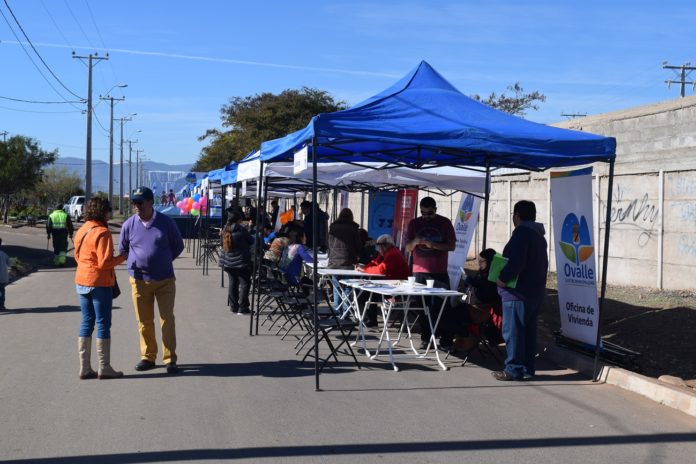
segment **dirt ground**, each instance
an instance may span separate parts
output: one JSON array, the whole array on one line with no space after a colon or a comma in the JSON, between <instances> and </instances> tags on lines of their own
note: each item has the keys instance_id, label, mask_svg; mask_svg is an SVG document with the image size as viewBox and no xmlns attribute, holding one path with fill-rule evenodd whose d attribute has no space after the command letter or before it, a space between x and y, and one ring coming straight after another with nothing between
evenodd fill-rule
<instances>
[{"instance_id":1,"label":"dirt ground","mask_svg":"<svg viewBox=\"0 0 696 464\"><path fill-rule=\"evenodd\" d=\"M603 339L641 354L636 359L636 364L628 367L650 377L658 377L662 375L673 375L687 380L696 378L696 294L685 291L668 291L636 287L608 286L605 305L602 309L601 320ZM540 325L551 331L559 330L560 322L555 275L551 275L547 284L547 297L540 318Z\"/></svg>"},{"instance_id":2,"label":"dirt ground","mask_svg":"<svg viewBox=\"0 0 696 464\"><path fill-rule=\"evenodd\" d=\"M673 375L687 380L696 379L696 294L692 292L666 291L635 287L608 286L606 303L601 316L603 339L641 354L631 364L625 367L651 377L658 377L662 375ZM541 337L549 337L560 328L560 322L555 275L550 275L547 284L547 296L539 320ZM17 257L25 266L21 270L14 269L17 278L42 266L50 265L52 252L45 249L37 249L20 246L2 246L11 257ZM39 234L46 234L41 225L33 228L23 227L21 231ZM115 223L111 231L118 234L119 228ZM473 261L467 264L467 270L474 265ZM75 265L70 258L69 265Z\"/></svg>"}]
</instances>

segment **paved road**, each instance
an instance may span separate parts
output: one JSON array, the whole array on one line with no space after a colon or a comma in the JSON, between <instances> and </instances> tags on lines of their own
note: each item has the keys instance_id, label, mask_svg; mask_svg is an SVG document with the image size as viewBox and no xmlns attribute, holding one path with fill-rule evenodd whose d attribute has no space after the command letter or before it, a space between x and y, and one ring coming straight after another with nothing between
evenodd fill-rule
<instances>
[{"instance_id":1,"label":"paved road","mask_svg":"<svg viewBox=\"0 0 696 464\"><path fill-rule=\"evenodd\" d=\"M696 419L608 385L595 384L567 370L543 364L538 381L523 383L499 383L492 379L487 368L447 360L452 369L441 373L430 363L413 363L396 374L382 362L367 361L360 372L347 363L321 376L323 392L315 392L312 366L300 366L289 342L267 335L249 338L246 318L228 313L217 269L204 278L187 252L176 262L178 295L176 308L181 375L168 377L163 368L140 374L132 369L138 358L138 342L131 301L126 293L117 300L113 320L113 365L127 373L123 380L77 380L76 338L80 315L72 282L74 270L45 268L8 286L8 311L0 314L0 461L23 463L99 463L224 462L229 461L315 463L335 462L436 463L468 462L491 463L685 463L696 455ZM45 249L45 235L29 231L0 229L5 244ZM122 285L127 282L123 269L117 273Z\"/></svg>"}]
</instances>

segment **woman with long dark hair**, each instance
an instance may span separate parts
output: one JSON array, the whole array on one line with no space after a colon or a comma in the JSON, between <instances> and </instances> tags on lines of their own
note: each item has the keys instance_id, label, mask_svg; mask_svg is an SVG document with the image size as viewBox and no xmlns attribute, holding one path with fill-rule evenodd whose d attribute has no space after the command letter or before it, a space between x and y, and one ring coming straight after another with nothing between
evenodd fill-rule
<instances>
[{"instance_id":1,"label":"woman with long dark hair","mask_svg":"<svg viewBox=\"0 0 696 464\"><path fill-rule=\"evenodd\" d=\"M75 257L77 268L75 276L76 290L80 300L82 318L80 327L78 347L80 364L79 379L99 378L104 379L122 377L123 373L112 368L110 364L110 333L113 298L112 288L115 283L115 266L125 261L126 255L114 256L112 236L107 223L112 215L112 207L107 199L99 197L92 197L87 204L84 224L76 234L75 243ZM91 369L91 338L96 322L97 336L96 344L99 362L98 373Z\"/></svg>"},{"instance_id":2,"label":"woman with long dark hair","mask_svg":"<svg viewBox=\"0 0 696 464\"><path fill-rule=\"evenodd\" d=\"M251 247L253 240L247 229L241 224L244 218L236 211L232 211L228 215L226 224L222 232L223 251L220 256L220 265L225 271L229 277L228 294L228 304L232 312L242 315L250 313L250 305L249 294L251 275Z\"/></svg>"},{"instance_id":3,"label":"woman with long dark hair","mask_svg":"<svg viewBox=\"0 0 696 464\"><path fill-rule=\"evenodd\" d=\"M314 263L313 257L306 247L306 236L303 228L292 228L289 233L289 238L290 244L284 251L279 264L280 269L284 271L288 283L292 285L299 285L303 262Z\"/></svg>"}]
</instances>

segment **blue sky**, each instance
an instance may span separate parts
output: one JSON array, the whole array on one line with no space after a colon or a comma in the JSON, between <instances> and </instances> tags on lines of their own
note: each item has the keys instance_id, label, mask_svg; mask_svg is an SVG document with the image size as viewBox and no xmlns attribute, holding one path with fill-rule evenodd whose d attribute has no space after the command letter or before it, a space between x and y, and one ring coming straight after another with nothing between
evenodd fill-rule
<instances>
[{"instance_id":1,"label":"blue sky","mask_svg":"<svg viewBox=\"0 0 696 464\"><path fill-rule=\"evenodd\" d=\"M94 67L95 112L102 125L108 130L109 105L96 99L116 84L127 83L129 88L113 90L112 96L126 96L126 101L115 106L115 117L138 113L125 127L125 137L137 138L148 159L173 164L195 162L204 144L196 140L206 129L220 127L219 108L231 97L309 86L329 91L335 98L354 104L384 89L425 59L465 94L500 92L518 80L526 90L538 90L548 97L539 111L528 112L527 119L545 123L562 120L561 113L601 113L680 97L677 87L668 88L664 81L675 77L673 72L660 68L663 61L676 65L696 59L694 47L696 3L684 1L374 1L179 1L0 0L0 9L21 41L25 40L7 8L6 1L43 59L68 89L83 98L87 93L87 68L70 54L109 53L111 58ZM22 103L0 98L0 132L33 136L46 149L58 148L61 156L85 157L86 117L79 111L84 105ZM0 97L40 101L61 101L74 99L32 54L51 86L40 75L0 15ZM108 134L94 121L93 158L108 161Z\"/></svg>"}]
</instances>

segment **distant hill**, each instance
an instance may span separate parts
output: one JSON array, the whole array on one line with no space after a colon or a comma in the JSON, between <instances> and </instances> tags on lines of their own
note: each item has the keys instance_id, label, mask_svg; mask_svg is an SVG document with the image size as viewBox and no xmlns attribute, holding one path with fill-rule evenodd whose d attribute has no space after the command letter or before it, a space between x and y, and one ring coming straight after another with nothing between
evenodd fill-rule
<instances>
[{"instance_id":1,"label":"distant hill","mask_svg":"<svg viewBox=\"0 0 696 464\"><path fill-rule=\"evenodd\" d=\"M143 182L147 186L159 189L165 188L175 188L179 183L175 172L188 173L194 163L173 165L151 161L144 161L142 171L144 175ZM92 167L92 191L108 192L108 163L100 160L93 160ZM68 171L77 175L83 180L82 186L84 187L85 171L85 159L73 157L61 157L55 163L55 167L65 167ZM115 193L119 193L120 164L114 162L114 181L113 188ZM128 191L128 163L124 162L124 191ZM136 189L136 162L132 161L132 187ZM171 176L165 173L172 172Z\"/></svg>"}]
</instances>

